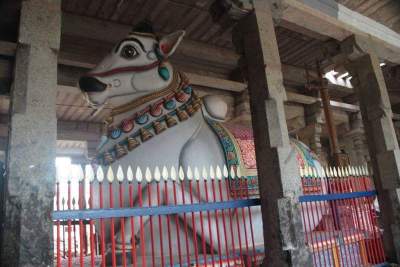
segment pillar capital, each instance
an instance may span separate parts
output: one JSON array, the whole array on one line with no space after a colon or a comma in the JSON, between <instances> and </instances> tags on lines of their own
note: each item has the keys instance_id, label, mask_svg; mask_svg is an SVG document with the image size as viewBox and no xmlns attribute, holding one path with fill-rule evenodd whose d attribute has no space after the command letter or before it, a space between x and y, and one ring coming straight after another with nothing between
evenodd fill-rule
<instances>
[{"instance_id":1,"label":"pillar capital","mask_svg":"<svg viewBox=\"0 0 400 267\"><path fill-rule=\"evenodd\" d=\"M340 45L340 46L342 53L346 54L348 59L348 60L352 61L372 52L372 49L368 42L368 41L365 37L357 35L351 35L343 41Z\"/></svg>"},{"instance_id":2,"label":"pillar capital","mask_svg":"<svg viewBox=\"0 0 400 267\"><path fill-rule=\"evenodd\" d=\"M60 46L60 38L59 29L61 22L61 14L59 11L61 3L61 0L29 0L25 1L22 1L21 14L21 19L19 29L18 43L34 46L38 46L42 48L48 47L49 48L58 51Z\"/></svg>"}]
</instances>

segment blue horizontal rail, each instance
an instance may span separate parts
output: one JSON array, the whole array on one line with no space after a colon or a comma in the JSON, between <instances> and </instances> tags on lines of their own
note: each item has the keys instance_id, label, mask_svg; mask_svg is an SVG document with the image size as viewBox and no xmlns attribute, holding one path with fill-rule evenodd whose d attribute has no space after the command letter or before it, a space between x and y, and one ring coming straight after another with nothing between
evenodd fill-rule
<instances>
[{"instance_id":1,"label":"blue horizontal rail","mask_svg":"<svg viewBox=\"0 0 400 267\"><path fill-rule=\"evenodd\" d=\"M239 208L255 206L260 205L260 199L256 199L236 200L220 202L202 203L179 205L157 206L144 207L126 208L99 209L81 210L52 211L52 219L56 221L61 220L78 220L91 219L110 218L131 217L144 216L165 215L185 213L204 211L208 211Z\"/></svg>"},{"instance_id":2,"label":"blue horizontal rail","mask_svg":"<svg viewBox=\"0 0 400 267\"><path fill-rule=\"evenodd\" d=\"M319 195L308 195L300 196L299 198L299 202L307 202L326 201L330 201L348 199L358 198L374 196L377 194L375 190L371 191L354 192L346 193L331 194Z\"/></svg>"},{"instance_id":3,"label":"blue horizontal rail","mask_svg":"<svg viewBox=\"0 0 400 267\"><path fill-rule=\"evenodd\" d=\"M101 209L81 210L52 211L52 219L56 221L61 220L80 220L91 219L110 218L127 217L148 216L167 215L184 213L205 211L209 211L257 206L261 203L259 198L255 199L236 200L220 202L202 203L179 205L155 206L146 207ZM376 195L376 190L371 191L355 192L334 194L316 195L305 195L299 197L299 202L333 201L337 200L358 198L374 196Z\"/></svg>"}]
</instances>

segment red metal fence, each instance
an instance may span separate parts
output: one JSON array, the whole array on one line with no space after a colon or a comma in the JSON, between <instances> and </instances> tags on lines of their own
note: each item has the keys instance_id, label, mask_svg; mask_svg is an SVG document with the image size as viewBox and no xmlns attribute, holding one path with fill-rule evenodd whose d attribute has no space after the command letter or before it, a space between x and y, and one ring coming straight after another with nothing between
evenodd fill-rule
<instances>
[{"instance_id":1,"label":"red metal fence","mask_svg":"<svg viewBox=\"0 0 400 267\"><path fill-rule=\"evenodd\" d=\"M201 174L196 167L193 172L189 167L185 174L181 167L177 173L173 167L169 172L165 167L161 173L157 167L153 174L147 168L144 176L139 168L134 176L130 167L125 174L119 167L115 179L112 169L108 169L105 182L103 171L99 168L95 179L92 169L88 167L85 174L77 174L78 185L74 186L70 179L64 186L57 182L55 203L56 209L53 214L55 225L55 257L57 266L72 266L77 265L106 266L251 266L260 263L263 257L262 243L254 237L253 212L259 213L259 199L250 197L248 193L247 179L243 177L239 178L232 169L229 175L227 169L213 168L208 172L204 169ZM74 198L71 193L75 187L79 194ZM60 199L63 189L68 193ZM232 180L236 190L231 190ZM84 191L89 192L86 200ZM89 182L84 182L84 175Z\"/></svg>"},{"instance_id":2,"label":"red metal fence","mask_svg":"<svg viewBox=\"0 0 400 267\"><path fill-rule=\"evenodd\" d=\"M304 195L300 199L303 223L305 227L305 242L311 249L313 253L314 266L371 266L385 263L385 257L379 224L377 218L377 204L375 205L376 194L372 181L364 167L347 167L345 168L311 169L301 170L302 182Z\"/></svg>"},{"instance_id":3,"label":"red metal fence","mask_svg":"<svg viewBox=\"0 0 400 267\"><path fill-rule=\"evenodd\" d=\"M146 169L144 176L139 168L134 173L130 167L125 172L119 167L115 175L110 167L105 176L101 168L96 169L96 175L90 166L86 166L85 173L81 170L65 182L59 180L56 184L55 209L53 213L54 227L54 253L56 266L242 266L255 266L261 263L264 255L262 236L262 227L259 198L250 194L248 180L237 171L210 167L209 171L188 168L185 173L181 167L177 173L174 168L150 171ZM377 220L377 212L374 202L376 195L372 182L365 168L346 168L318 170L312 168L300 171L304 194L300 197L306 244L312 251L314 266L370 266L385 262L380 230Z\"/></svg>"}]
</instances>

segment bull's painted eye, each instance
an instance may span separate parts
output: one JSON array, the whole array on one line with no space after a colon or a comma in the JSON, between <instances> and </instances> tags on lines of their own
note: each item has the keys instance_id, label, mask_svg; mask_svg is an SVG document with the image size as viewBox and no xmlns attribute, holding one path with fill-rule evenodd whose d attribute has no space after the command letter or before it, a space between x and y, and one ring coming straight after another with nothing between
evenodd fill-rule
<instances>
[{"instance_id":1,"label":"bull's painted eye","mask_svg":"<svg viewBox=\"0 0 400 267\"><path fill-rule=\"evenodd\" d=\"M130 45L126 45L122 48L121 52L121 56L124 58L129 59L135 58L138 54L138 53L134 46Z\"/></svg>"}]
</instances>

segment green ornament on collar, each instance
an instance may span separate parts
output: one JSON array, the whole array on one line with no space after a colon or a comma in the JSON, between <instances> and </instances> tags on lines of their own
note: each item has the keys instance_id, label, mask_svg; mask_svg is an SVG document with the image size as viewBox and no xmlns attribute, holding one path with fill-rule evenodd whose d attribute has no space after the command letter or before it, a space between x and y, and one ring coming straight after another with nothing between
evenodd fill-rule
<instances>
[{"instance_id":1,"label":"green ornament on collar","mask_svg":"<svg viewBox=\"0 0 400 267\"><path fill-rule=\"evenodd\" d=\"M158 68L158 72L161 78L166 81L170 79L170 73L167 67L163 66L161 66Z\"/></svg>"}]
</instances>

